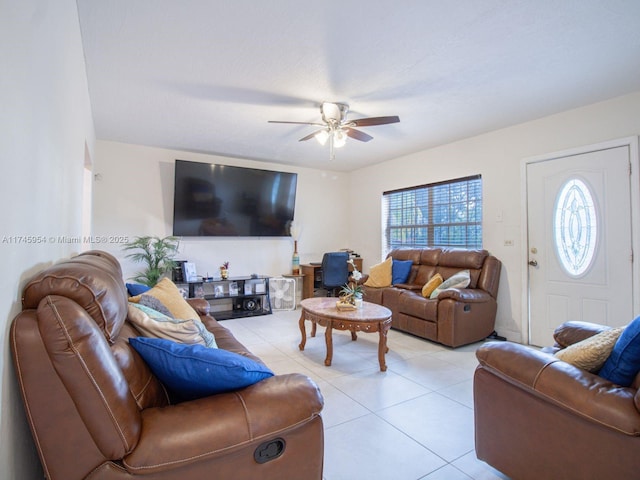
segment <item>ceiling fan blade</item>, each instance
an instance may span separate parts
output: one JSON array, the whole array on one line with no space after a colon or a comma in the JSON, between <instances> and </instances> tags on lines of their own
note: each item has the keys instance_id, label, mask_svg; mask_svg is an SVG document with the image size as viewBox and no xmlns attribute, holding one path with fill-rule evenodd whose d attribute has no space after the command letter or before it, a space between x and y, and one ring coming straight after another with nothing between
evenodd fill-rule
<instances>
[{"instance_id":1,"label":"ceiling fan blade","mask_svg":"<svg viewBox=\"0 0 640 480\"><path fill-rule=\"evenodd\" d=\"M308 125L325 126L325 125L321 123L310 122L306 122L286 121L273 121L269 120L268 123L272 123L289 124Z\"/></svg>"},{"instance_id":2,"label":"ceiling fan blade","mask_svg":"<svg viewBox=\"0 0 640 480\"><path fill-rule=\"evenodd\" d=\"M322 130L318 130L304 137L299 140L300 142L309 140L310 139L314 137L320 132L324 130L324 129Z\"/></svg>"},{"instance_id":3,"label":"ceiling fan blade","mask_svg":"<svg viewBox=\"0 0 640 480\"><path fill-rule=\"evenodd\" d=\"M360 141L367 142L373 139L373 137L361 131L353 129L354 128L345 128L345 133L350 137Z\"/></svg>"},{"instance_id":4,"label":"ceiling fan blade","mask_svg":"<svg viewBox=\"0 0 640 480\"><path fill-rule=\"evenodd\" d=\"M371 126L388 124L401 122L398 116L385 116L383 117L377 117L363 118L349 121L348 123L358 127L367 126Z\"/></svg>"}]
</instances>

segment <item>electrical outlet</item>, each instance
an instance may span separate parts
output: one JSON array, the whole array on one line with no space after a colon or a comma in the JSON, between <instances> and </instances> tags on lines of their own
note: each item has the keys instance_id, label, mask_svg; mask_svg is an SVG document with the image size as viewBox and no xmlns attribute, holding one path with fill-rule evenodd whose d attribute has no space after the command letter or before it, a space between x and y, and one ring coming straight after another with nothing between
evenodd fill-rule
<instances>
[{"instance_id":1,"label":"electrical outlet","mask_svg":"<svg viewBox=\"0 0 640 480\"><path fill-rule=\"evenodd\" d=\"M514 246L514 241L512 240L505 240L504 242L504 246Z\"/></svg>"}]
</instances>

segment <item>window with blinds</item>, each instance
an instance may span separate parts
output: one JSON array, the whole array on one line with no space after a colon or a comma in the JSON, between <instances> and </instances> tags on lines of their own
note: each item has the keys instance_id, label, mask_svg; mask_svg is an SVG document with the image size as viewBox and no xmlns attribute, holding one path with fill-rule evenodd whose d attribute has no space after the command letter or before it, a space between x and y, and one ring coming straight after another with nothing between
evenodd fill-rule
<instances>
[{"instance_id":1,"label":"window with blinds","mask_svg":"<svg viewBox=\"0 0 640 480\"><path fill-rule=\"evenodd\" d=\"M482 186L481 175L391 191L383 193L382 217L383 239L383 257L391 250L397 248L452 247L463 248L482 248Z\"/></svg>"}]
</instances>

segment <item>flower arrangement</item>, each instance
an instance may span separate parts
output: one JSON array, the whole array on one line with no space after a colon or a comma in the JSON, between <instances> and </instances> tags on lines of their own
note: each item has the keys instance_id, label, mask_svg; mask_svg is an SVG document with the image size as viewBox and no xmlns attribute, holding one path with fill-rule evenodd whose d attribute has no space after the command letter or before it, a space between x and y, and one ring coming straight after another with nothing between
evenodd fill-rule
<instances>
[{"instance_id":1,"label":"flower arrangement","mask_svg":"<svg viewBox=\"0 0 640 480\"><path fill-rule=\"evenodd\" d=\"M227 261L225 261L220 267L221 270L228 270L229 266L229 262Z\"/></svg>"},{"instance_id":2,"label":"flower arrangement","mask_svg":"<svg viewBox=\"0 0 640 480\"><path fill-rule=\"evenodd\" d=\"M352 258L347 261L352 266L352 270L349 282L342 287L340 293L341 301L346 303L350 303L355 305L357 299L362 299L363 293L364 293L362 287L358 282L362 278L362 274L357 268Z\"/></svg>"}]
</instances>

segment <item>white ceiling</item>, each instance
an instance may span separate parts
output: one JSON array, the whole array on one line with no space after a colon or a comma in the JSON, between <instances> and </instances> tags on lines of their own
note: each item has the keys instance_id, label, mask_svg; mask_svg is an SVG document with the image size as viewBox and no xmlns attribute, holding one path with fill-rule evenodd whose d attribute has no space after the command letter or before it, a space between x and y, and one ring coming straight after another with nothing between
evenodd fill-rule
<instances>
[{"instance_id":1,"label":"white ceiling","mask_svg":"<svg viewBox=\"0 0 640 480\"><path fill-rule=\"evenodd\" d=\"M640 90L640 0L328 0L320 1L292 0L77 0L86 59L88 80L97 137L101 139L324 169L348 171L467 137ZM266 123L270 120L319 121L321 101L348 102L351 118L398 115L401 123L361 128L375 138L367 144L350 139L329 162L329 148L314 141L297 142L318 127Z\"/></svg>"}]
</instances>

